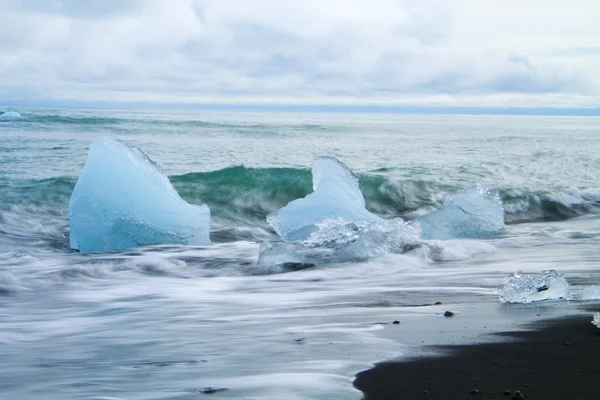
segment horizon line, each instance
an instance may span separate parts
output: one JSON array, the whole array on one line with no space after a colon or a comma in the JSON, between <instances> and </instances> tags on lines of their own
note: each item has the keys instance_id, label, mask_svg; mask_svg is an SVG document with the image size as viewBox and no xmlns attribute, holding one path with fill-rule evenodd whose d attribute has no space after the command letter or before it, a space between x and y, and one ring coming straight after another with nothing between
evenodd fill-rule
<instances>
[{"instance_id":1,"label":"horizon line","mask_svg":"<svg viewBox=\"0 0 600 400\"><path fill-rule=\"evenodd\" d=\"M542 106L451 106L360 104L306 104L246 103L181 103L173 102L111 101L51 100L43 99L35 100L14 99L0 101L0 107L73 107L110 108L108 107L155 109L201 109L217 111L278 112L314 112L337 113L428 114L484 115L565 116L600 116L600 107L564 107Z\"/></svg>"}]
</instances>

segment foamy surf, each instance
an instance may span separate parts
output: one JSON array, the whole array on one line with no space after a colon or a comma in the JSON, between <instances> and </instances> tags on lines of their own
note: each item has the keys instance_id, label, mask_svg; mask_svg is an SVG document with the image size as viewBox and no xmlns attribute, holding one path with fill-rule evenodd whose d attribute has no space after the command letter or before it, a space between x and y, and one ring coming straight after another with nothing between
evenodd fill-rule
<instances>
[{"instance_id":1,"label":"foamy surf","mask_svg":"<svg viewBox=\"0 0 600 400\"><path fill-rule=\"evenodd\" d=\"M595 119L531 118L454 117L368 116L281 114L157 113L153 111L61 110L22 109L23 119L2 124L0 159L0 343L2 394L10 398L130 398L132 393L141 398L198 397L282 399L361 398L352 384L355 374L382 360L415 356L420 345L477 341L480 335L528 321L573 312L594 302L598 280L598 200L599 174ZM99 253L81 253L71 250L68 204L94 138L107 134L143 150L164 170L177 193L187 204L207 204L211 211L211 245L155 244ZM365 224L359 221L319 220L314 236L287 245L267 222L266 216L313 192L311 166L314 158L331 153L354 171L366 211L381 219ZM483 237L423 238L417 220L477 186L482 181L501 199L505 226L500 233ZM569 299L580 295L581 300L547 300L528 303L501 303L496 291L513 272L535 277L553 269L569 283ZM284 246L318 261L293 263L280 270L281 262L260 263L261 246ZM314 256L330 250L335 256L325 260ZM564 153L546 151L559 146ZM285 247L283 264L291 253Z\"/></svg>"}]
</instances>

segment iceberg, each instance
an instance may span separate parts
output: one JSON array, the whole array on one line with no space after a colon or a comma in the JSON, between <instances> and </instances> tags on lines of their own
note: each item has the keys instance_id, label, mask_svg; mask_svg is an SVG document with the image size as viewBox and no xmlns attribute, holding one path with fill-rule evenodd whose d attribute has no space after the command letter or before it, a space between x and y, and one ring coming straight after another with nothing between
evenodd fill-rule
<instances>
[{"instance_id":1,"label":"iceberg","mask_svg":"<svg viewBox=\"0 0 600 400\"><path fill-rule=\"evenodd\" d=\"M17 112L13 111L9 111L7 112L2 113L4 114L0 114L0 119L5 120L19 119L22 118L21 114Z\"/></svg>"},{"instance_id":2,"label":"iceberg","mask_svg":"<svg viewBox=\"0 0 600 400\"><path fill-rule=\"evenodd\" d=\"M190 205L180 197L159 165L154 162L139 149L119 141L105 137L98 137L91 145L86 162L69 201L70 241L71 248L85 252L111 251L143 245L162 244L176 244L209 245L210 211L206 205Z\"/></svg>"},{"instance_id":3,"label":"iceberg","mask_svg":"<svg viewBox=\"0 0 600 400\"><path fill-rule=\"evenodd\" d=\"M554 270L544 271L539 277L526 276L519 272L508 277L505 281L504 285L497 290L501 301L505 303L529 303L539 301L548 300L567 299L569 296L569 284L563 276Z\"/></svg>"},{"instance_id":4,"label":"iceberg","mask_svg":"<svg viewBox=\"0 0 600 400\"><path fill-rule=\"evenodd\" d=\"M504 218L504 210L499 195L482 186L478 188L458 194L445 201L441 208L417 219L421 229L421 238L429 239L445 240L459 238L481 238L492 237L502 233L505 227Z\"/></svg>"},{"instance_id":5,"label":"iceberg","mask_svg":"<svg viewBox=\"0 0 600 400\"><path fill-rule=\"evenodd\" d=\"M282 238L287 242L307 239L311 234L319 230L318 224L331 219L341 220L345 223L368 222L380 222L382 219L366 210L364 198L358 186L358 178L342 163L334 157L328 156L322 156L315 159L313 166L313 192L305 197L292 201L279 210L267 216L267 221Z\"/></svg>"}]
</instances>

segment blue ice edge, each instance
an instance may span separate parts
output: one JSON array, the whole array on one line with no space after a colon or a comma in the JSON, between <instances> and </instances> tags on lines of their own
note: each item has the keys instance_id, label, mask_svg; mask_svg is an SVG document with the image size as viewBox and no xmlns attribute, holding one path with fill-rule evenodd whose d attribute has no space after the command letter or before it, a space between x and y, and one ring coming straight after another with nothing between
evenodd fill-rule
<instances>
[{"instance_id":1,"label":"blue ice edge","mask_svg":"<svg viewBox=\"0 0 600 400\"><path fill-rule=\"evenodd\" d=\"M193 205L186 202L180 197L159 165L154 162L138 148L107 137L98 137L91 145L86 162L69 201L70 247L81 252L95 252L112 251L144 245L169 244L210 245L210 209L205 205Z\"/></svg>"}]
</instances>

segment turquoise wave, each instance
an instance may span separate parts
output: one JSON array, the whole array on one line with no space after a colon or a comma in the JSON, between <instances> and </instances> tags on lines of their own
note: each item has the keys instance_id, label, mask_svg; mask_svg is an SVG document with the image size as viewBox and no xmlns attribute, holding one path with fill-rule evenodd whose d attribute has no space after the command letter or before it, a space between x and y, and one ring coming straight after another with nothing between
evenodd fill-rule
<instances>
[{"instance_id":1,"label":"turquoise wave","mask_svg":"<svg viewBox=\"0 0 600 400\"><path fill-rule=\"evenodd\" d=\"M303 197L312 191L312 178L310 169L286 168L248 168L241 165L210 172L197 172L169 177L175 188L187 202L198 204L207 203L216 221L226 225L260 226L267 227L265 219L268 214L284 206L292 200ZM435 182L420 180L407 180L399 181L382 174L359 174L359 184L366 201L367 210L384 217L402 217L409 220L439 207L447 196L465 189ZM500 188L498 192L505 209L504 220L509 224L529 222L564 220L588 214L600 214L600 188L538 190L534 191L520 188ZM15 181L7 178L0 179L0 209L7 210L17 206L32 212L43 207L43 213L58 216L66 215L68 201L77 180L72 176L39 180Z\"/></svg>"}]
</instances>

